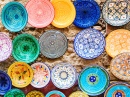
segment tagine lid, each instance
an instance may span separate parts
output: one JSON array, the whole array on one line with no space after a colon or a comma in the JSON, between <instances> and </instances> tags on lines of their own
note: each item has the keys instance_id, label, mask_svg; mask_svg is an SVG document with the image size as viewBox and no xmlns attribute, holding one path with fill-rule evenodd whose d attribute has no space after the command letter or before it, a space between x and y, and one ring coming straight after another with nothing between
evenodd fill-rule
<instances>
[{"instance_id":1,"label":"tagine lid","mask_svg":"<svg viewBox=\"0 0 130 97\"><path fill-rule=\"evenodd\" d=\"M44 87L49 83L50 79L50 72L49 67L46 67L48 66L44 63L37 62L37 63L32 64L31 67L33 70L34 74L31 84L33 87L40 88Z\"/></svg>"},{"instance_id":2,"label":"tagine lid","mask_svg":"<svg viewBox=\"0 0 130 97\"><path fill-rule=\"evenodd\" d=\"M69 97L89 97L87 94L81 91L77 91L73 92L70 96L69 94Z\"/></svg>"},{"instance_id":3,"label":"tagine lid","mask_svg":"<svg viewBox=\"0 0 130 97\"><path fill-rule=\"evenodd\" d=\"M106 38L106 48L105 46L106 51L109 56L114 57L119 54L125 52L130 52L130 31L125 29L119 29L112 31Z\"/></svg>"},{"instance_id":4,"label":"tagine lid","mask_svg":"<svg viewBox=\"0 0 130 97\"><path fill-rule=\"evenodd\" d=\"M32 35L25 33L23 34L21 34L15 37L13 41L13 50L12 54L14 58L18 61L22 61L28 63L30 63L34 61L38 56L40 52L40 46L38 40Z\"/></svg>"},{"instance_id":5,"label":"tagine lid","mask_svg":"<svg viewBox=\"0 0 130 97\"><path fill-rule=\"evenodd\" d=\"M52 5L49 0L31 0L27 3L26 8L28 13L29 19L28 18L28 23L37 28L42 28L47 26L53 21L54 15L54 9Z\"/></svg>"},{"instance_id":6,"label":"tagine lid","mask_svg":"<svg viewBox=\"0 0 130 97\"><path fill-rule=\"evenodd\" d=\"M7 75L9 74L7 74L3 71L0 70L0 95L4 95L5 93L11 89L12 85L12 83L10 77Z\"/></svg>"},{"instance_id":7,"label":"tagine lid","mask_svg":"<svg viewBox=\"0 0 130 97\"><path fill-rule=\"evenodd\" d=\"M45 57L50 58L52 59L61 57L66 51L68 47L68 43L67 38L64 34L57 30L49 30L47 31L41 35L40 40L39 38L40 48L41 52Z\"/></svg>"},{"instance_id":8,"label":"tagine lid","mask_svg":"<svg viewBox=\"0 0 130 97\"><path fill-rule=\"evenodd\" d=\"M79 76L78 83L81 90L87 94L92 96L96 96L101 94L106 90L109 85L109 83L110 79L108 74L106 70L102 67L97 65L91 65L93 66L88 66L84 69L82 71Z\"/></svg>"},{"instance_id":9,"label":"tagine lid","mask_svg":"<svg viewBox=\"0 0 130 97\"><path fill-rule=\"evenodd\" d=\"M45 97L43 93L39 91L35 90L34 90L30 92L25 96L28 97Z\"/></svg>"},{"instance_id":10,"label":"tagine lid","mask_svg":"<svg viewBox=\"0 0 130 97\"><path fill-rule=\"evenodd\" d=\"M54 85L58 88L63 89L67 89L73 86L75 83L77 79L77 74L75 69L71 64L67 63L58 63L52 70L51 75L51 79Z\"/></svg>"},{"instance_id":11,"label":"tagine lid","mask_svg":"<svg viewBox=\"0 0 130 97\"><path fill-rule=\"evenodd\" d=\"M103 53L105 47L106 41L105 43L105 39L102 33L99 31L92 28L87 28L89 29L85 29L79 32L76 36L74 40L74 49L78 56L79 56L85 59L93 59L99 56Z\"/></svg>"},{"instance_id":12,"label":"tagine lid","mask_svg":"<svg viewBox=\"0 0 130 97\"><path fill-rule=\"evenodd\" d=\"M100 8L96 1L94 0L76 0L75 2L74 0L74 5L76 9L76 17L74 21L74 25L80 28L87 28L92 26L96 24L100 18Z\"/></svg>"},{"instance_id":13,"label":"tagine lid","mask_svg":"<svg viewBox=\"0 0 130 97\"><path fill-rule=\"evenodd\" d=\"M12 81L12 85L16 87L21 88L28 86L31 82L33 77L33 71L31 67L26 63L22 62L14 62L13 65L12 63L8 69L8 74L10 77Z\"/></svg>"},{"instance_id":14,"label":"tagine lid","mask_svg":"<svg viewBox=\"0 0 130 97\"><path fill-rule=\"evenodd\" d=\"M10 38L8 37L10 36L8 36L2 32L0 32L0 62L6 60L8 57L9 59L10 54L11 56L12 50L12 42Z\"/></svg>"},{"instance_id":15,"label":"tagine lid","mask_svg":"<svg viewBox=\"0 0 130 97\"><path fill-rule=\"evenodd\" d=\"M51 0L52 5L54 6L55 12L55 16L53 22L52 20L52 25L58 28L64 28L72 24L75 18L76 14L75 8L73 4L70 0Z\"/></svg>"},{"instance_id":16,"label":"tagine lid","mask_svg":"<svg viewBox=\"0 0 130 97\"><path fill-rule=\"evenodd\" d=\"M10 2L5 5L2 10L1 19L2 19L2 23L5 27L6 28L10 31L13 32L17 32L23 29L26 25L28 20L28 16L27 12L25 8L21 3L13 1L14 2Z\"/></svg>"},{"instance_id":17,"label":"tagine lid","mask_svg":"<svg viewBox=\"0 0 130 97\"><path fill-rule=\"evenodd\" d=\"M48 93L47 94L45 97L66 97L62 92L57 90L52 90L54 91L51 91Z\"/></svg>"},{"instance_id":18,"label":"tagine lid","mask_svg":"<svg viewBox=\"0 0 130 97\"><path fill-rule=\"evenodd\" d=\"M130 10L130 4L129 0L108 0L104 3L103 8L103 10L102 11L104 20L109 24L113 26L121 26L127 24L130 20L130 13L129 8Z\"/></svg>"}]
</instances>

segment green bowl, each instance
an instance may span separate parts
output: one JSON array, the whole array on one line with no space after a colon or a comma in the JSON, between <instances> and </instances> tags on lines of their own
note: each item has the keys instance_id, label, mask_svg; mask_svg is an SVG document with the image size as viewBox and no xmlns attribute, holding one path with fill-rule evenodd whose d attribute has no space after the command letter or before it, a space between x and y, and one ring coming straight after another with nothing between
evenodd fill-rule
<instances>
[{"instance_id":1,"label":"green bowl","mask_svg":"<svg viewBox=\"0 0 130 97\"><path fill-rule=\"evenodd\" d=\"M17 36L16 36L14 40L13 41L13 50L12 54L14 58L18 61L27 62L25 63L30 63L34 61L38 56L40 51L40 48L38 40L33 36L29 34L21 34Z\"/></svg>"}]
</instances>

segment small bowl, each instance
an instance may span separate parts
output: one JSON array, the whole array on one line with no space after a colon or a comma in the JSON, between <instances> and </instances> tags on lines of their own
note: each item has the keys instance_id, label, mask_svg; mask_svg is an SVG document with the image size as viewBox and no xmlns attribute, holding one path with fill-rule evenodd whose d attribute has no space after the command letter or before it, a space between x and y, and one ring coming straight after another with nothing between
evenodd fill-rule
<instances>
[{"instance_id":1,"label":"small bowl","mask_svg":"<svg viewBox=\"0 0 130 97\"><path fill-rule=\"evenodd\" d=\"M53 83L57 88L62 89L67 89L73 86L75 83L77 79L77 74L75 69L71 64L67 63L58 63L52 70L51 75L51 79Z\"/></svg>"},{"instance_id":2,"label":"small bowl","mask_svg":"<svg viewBox=\"0 0 130 97\"><path fill-rule=\"evenodd\" d=\"M106 90L109 85L110 79L108 74L106 70L100 66L96 65L91 65L93 66L88 66L84 69L82 71L79 76L78 83L79 86L82 91L91 96L96 96L101 94Z\"/></svg>"},{"instance_id":3,"label":"small bowl","mask_svg":"<svg viewBox=\"0 0 130 97\"><path fill-rule=\"evenodd\" d=\"M5 34L1 32L0 33L0 62L5 60L10 57L10 56L12 52L12 42L10 38L8 38L10 37Z\"/></svg>"},{"instance_id":4,"label":"small bowl","mask_svg":"<svg viewBox=\"0 0 130 97\"><path fill-rule=\"evenodd\" d=\"M100 31L90 28L86 29L85 29L79 32L76 36L74 40L74 49L78 56L79 56L85 59L92 59L96 58L102 54L104 50L106 44L105 39L103 35Z\"/></svg>"},{"instance_id":5,"label":"small bowl","mask_svg":"<svg viewBox=\"0 0 130 97\"><path fill-rule=\"evenodd\" d=\"M73 92L73 93L68 96L70 97L90 97L85 93L80 91L77 91Z\"/></svg>"},{"instance_id":6,"label":"small bowl","mask_svg":"<svg viewBox=\"0 0 130 97\"><path fill-rule=\"evenodd\" d=\"M1 19L2 19L2 23L5 27L6 28L10 31L13 32L17 32L21 30L26 26L28 19L28 15L26 10L24 6L20 3L13 1L14 2L10 2L5 5L2 10Z\"/></svg>"},{"instance_id":7,"label":"small bowl","mask_svg":"<svg viewBox=\"0 0 130 97\"><path fill-rule=\"evenodd\" d=\"M18 61L27 62L25 63L30 63L34 61L38 56L40 51L40 48L39 43L35 37L29 34L21 34L17 36L16 36L14 40L13 41L13 50L12 54L14 58Z\"/></svg>"},{"instance_id":8,"label":"small bowl","mask_svg":"<svg viewBox=\"0 0 130 97\"><path fill-rule=\"evenodd\" d=\"M0 70L0 95L4 95L5 93L11 89L12 85L12 83L10 77L8 76L9 75L4 72Z\"/></svg>"},{"instance_id":9,"label":"small bowl","mask_svg":"<svg viewBox=\"0 0 130 97\"><path fill-rule=\"evenodd\" d=\"M54 91L51 91L48 93L47 94L45 97L66 97L63 93L57 90L52 90ZM53 95L57 95L58 96L53 96Z\"/></svg>"},{"instance_id":10,"label":"small bowl","mask_svg":"<svg viewBox=\"0 0 130 97\"><path fill-rule=\"evenodd\" d=\"M49 30L47 31L41 35L40 40L39 38L40 48L41 52L45 57L50 58L52 59L61 57L66 51L68 47L68 43L67 38L64 34L57 30Z\"/></svg>"},{"instance_id":11,"label":"small bowl","mask_svg":"<svg viewBox=\"0 0 130 97\"><path fill-rule=\"evenodd\" d=\"M47 65L43 63L38 62L31 65L31 66L33 70L34 74L31 84L33 87L38 88L43 88L44 87L49 83L50 79L50 70L48 66L47 68Z\"/></svg>"},{"instance_id":12,"label":"small bowl","mask_svg":"<svg viewBox=\"0 0 130 97\"><path fill-rule=\"evenodd\" d=\"M28 97L45 97L43 93L39 91L35 90L34 90L30 92L25 96Z\"/></svg>"},{"instance_id":13,"label":"small bowl","mask_svg":"<svg viewBox=\"0 0 130 97\"><path fill-rule=\"evenodd\" d=\"M130 88L126 85L128 84L122 83L117 83L119 82L115 83L108 87L104 95L104 97L130 97Z\"/></svg>"},{"instance_id":14,"label":"small bowl","mask_svg":"<svg viewBox=\"0 0 130 97\"><path fill-rule=\"evenodd\" d=\"M14 89L16 88L12 89L7 92L6 93L4 96L5 97L25 97L25 96L24 92L19 89Z\"/></svg>"},{"instance_id":15,"label":"small bowl","mask_svg":"<svg viewBox=\"0 0 130 97\"><path fill-rule=\"evenodd\" d=\"M8 74L10 77L12 81L12 85L16 87L21 88L28 86L31 82L33 77L33 71L31 67L27 64L23 62L14 62L13 65L12 63L8 69Z\"/></svg>"},{"instance_id":16,"label":"small bowl","mask_svg":"<svg viewBox=\"0 0 130 97\"><path fill-rule=\"evenodd\" d=\"M96 24L100 18L100 12L101 14L100 9L100 8L96 1L94 0L76 0L75 2L74 0L74 5L76 9L76 17L74 21L74 25L80 28L88 28Z\"/></svg>"}]
</instances>

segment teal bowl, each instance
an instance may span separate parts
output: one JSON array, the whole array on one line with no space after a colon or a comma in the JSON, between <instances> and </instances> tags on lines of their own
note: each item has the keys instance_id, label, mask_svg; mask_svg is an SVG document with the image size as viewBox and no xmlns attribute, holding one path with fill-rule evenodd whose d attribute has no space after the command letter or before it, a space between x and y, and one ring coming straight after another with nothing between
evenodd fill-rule
<instances>
[{"instance_id":1,"label":"teal bowl","mask_svg":"<svg viewBox=\"0 0 130 97\"><path fill-rule=\"evenodd\" d=\"M5 27L7 29L12 32L17 32L21 30L26 26L28 19L28 15L26 10L24 6L20 3L13 1L15 2L10 2L8 3L3 7L1 15L2 23Z\"/></svg>"}]
</instances>

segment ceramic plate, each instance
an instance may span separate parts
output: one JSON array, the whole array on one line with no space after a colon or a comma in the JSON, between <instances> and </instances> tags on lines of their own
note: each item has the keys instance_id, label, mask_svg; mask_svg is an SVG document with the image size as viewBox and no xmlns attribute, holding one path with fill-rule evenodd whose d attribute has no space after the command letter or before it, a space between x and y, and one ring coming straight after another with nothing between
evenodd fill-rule
<instances>
[{"instance_id":1,"label":"ceramic plate","mask_svg":"<svg viewBox=\"0 0 130 97\"><path fill-rule=\"evenodd\" d=\"M125 52L130 52L130 31L129 30L121 29L117 29L119 30L115 30L110 33L106 38L106 51L109 56L114 57L119 54Z\"/></svg>"},{"instance_id":2,"label":"ceramic plate","mask_svg":"<svg viewBox=\"0 0 130 97\"><path fill-rule=\"evenodd\" d=\"M4 72L0 70L0 95L4 95L7 91L11 89L12 85L12 83L10 77Z\"/></svg>"},{"instance_id":3,"label":"ceramic plate","mask_svg":"<svg viewBox=\"0 0 130 97\"><path fill-rule=\"evenodd\" d=\"M68 47L68 42L66 36L59 31L57 30L49 30L44 33L42 35L39 40L41 53L46 57L49 58L53 59L56 58L61 57L66 51Z\"/></svg>"},{"instance_id":4,"label":"ceramic plate","mask_svg":"<svg viewBox=\"0 0 130 97\"><path fill-rule=\"evenodd\" d=\"M22 61L27 63L31 63L32 62L38 57L40 50L40 48L39 43L35 37L29 34L21 34L17 36L16 36L14 40L13 41L13 50L12 54L14 58L18 61Z\"/></svg>"},{"instance_id":5,"label":"ceramic plate","mask_svg":"<svg viewBox=\"0 0 130 97\"><path fill-rule=\"evenodd\" d=\"M74 5L76 9L76 17L74 21L74 25L81 28L87 28L92 26L96 24L98 21L100 17L100 8L98 4L93 0L76 0L74 3Z\"/></svg>"},{"instance_id":6,"label":"ceramic plate","mask_svg":"<svg viewBox=\"0 0 130 97\"><path fill-rule=\"evenodd\" d=\"M5 34L1 32L0 33L0 62L5 60L10 57L10 56L12 52L12 42L10 38L8 38L10 37Z\"/></svg>"},{"instance_id":7,"label":"ceramic plate","mask_svg":"<svg viewBox=\"0 0 130 97\"><path fill-rule=\"evenodd\" d=\"M43 93L42 93L39 91L34 90L30 92L25 96L28 97L44 97Z\"/></svg>"},{"instance_id":8,"label":"ceramic plate","mask_svg":"<svg viewBox=\"0 0 130 97\"><path fill-rule=\"evenodd\" d=\"M97 65L94 65L86 67L84 70L83 69L79 76L78 83L81 90L87 94L93 96L99 95L103 93L107 88L109 85L109 76L106 70L103 68Z\"/></svg>"},{"instance_id":9,"label":"ceramic plate","mask_svg":"<svg viewBox=\"0 0 130 97\"><path fill-rule=\"evenodd\" d=\"M77 92L73 92L70 96L69 94L69 97L89 97L86 93L79 91L75 91Z\"/></svg>"},{"instance_id":10,"label":"ceramic plate","mask_svg":"<svg viewBox=\"0 0 130 97\"><path fill-rule=\"evenodd\" d=\"M103 10L102 11L104 20L109 24L113 26L121 26L127 24L130 20L130 13L129 8L130 10L130 4L129 0L106 0L105 4L104 2Z\"/></svg>"},{"instance_id":11,"label":"ceramic plate","mask_svg":"<svg viewBox=\"0 0 130 97\"><path fill-rule=\"evenodd\" d=\"M28 15L26 10L22 4L14 1L12 2L10 2L5 5L2 10L1 19L2 19L2 23L9 31L13 32L17 32L21 30L26 26L28 19Z\"/></svg>"},{"instance_id":12,"label":"ceramic plate","mask_svg":"<svg viewBox=\"0 0 130 97\"><path fill-rule=\"evenodd\" d=\"M76 36L74 42L74 47L75 51L77 54L78 55L83 58L88 59L92 59L97 57L103 53L105 46L105 40L103 35L100 31L90 28L86 29L85 29L79 32Z\"/></svg>"},{"instance_id":13,"label":"ceramic plate","mask_svg":"<svg viewBox=\"0 0 130 97\"><path fill-rule=\"evenodd\" d=\"M47 94L45 97L67 97L61 92L56 90L52 90L54 91L51 91L48 93Z\"/></svg>"},{"instance_id":14,"label":"ceramic plate","mask_svg":"<svg viewBox=\"0 0 130 97\"><path fill-rule=\"evenodd\" d=\"M11 65L10 66L8 69L8 74L10 77L12 81L12 85L16 87L21 88L25 87L31 83L33 76L33 71L31 67L27 64L23 62L15 62Z\"/></svg>"},{"instance_id":15,"label":"ceramic plate","mask_svg":"<svg viewBox=\"0 0 130 97\"><path fill-rule=\"evenodd\" d=\"M27 3L26 7L28 14L29 18L28 22L30 22L28 23L35 27L40 28L42 28L48 26L52 21L54 17L54 9L52 5L49 0L31 0Z\"/></svg>"},{"instance_id":16,"label":"ceramic plate","mask_svg":"<svg viewBox=\"0 0 130 97\"><path fill-rule=\"evenodd\" d=\"M75 83L77 79L77 75L76 71L73 66L67 63L60 63L56 65L52 70L51 75L51 79L54 85L58 88L63 89L67 89L73 86Z\"/></svg>"},{"instance_id":17,"label":"ceramic plate","mask_svg":"<svg viewBox=\"0 0 130 97\"><path fill-rule=\"evenodd\" d=\"M35 63L31 65L32 68L34 72L34 76L32 80L31 84L33 87L40 88L44 87L49 83L50 79L50 71L48 67L47 68L46 64L38 62L39 63Z\"/></svg>"},{"instance_id":18,"label":"ceramic plate","mask_svg":"<svg viewBox=\"0 0 130 97\"><path fill-rule=\"evenodd\" d=\"M54 7L55 11L55 15L54 19L52 23L52 25L58 28L64 28L70 25L71 25L75 18L76 14L75 8L73 4L70 0L51 0L51 2Z\"/></svg>"}]
</instances>

